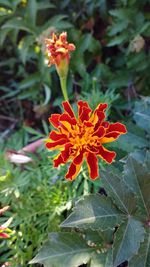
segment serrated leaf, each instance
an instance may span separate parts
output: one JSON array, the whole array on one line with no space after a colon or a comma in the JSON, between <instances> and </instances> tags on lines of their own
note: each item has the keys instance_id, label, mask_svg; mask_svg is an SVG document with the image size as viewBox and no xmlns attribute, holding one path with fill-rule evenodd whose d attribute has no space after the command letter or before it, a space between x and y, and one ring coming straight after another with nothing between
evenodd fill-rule
<instances>
[{"instance_id":1,"label":"serrated leaf","mask_svg":"<svg viewBox=\"0 0 150 267\"><path fill-rule=\"evenodd\" d=\"M112 36L117 34L121 32L126 28L127 28L129 22L126 20L124 20L119 23L115 23L108 27L108 36Z\"/></svg>"},{"instance_id":2,"label":"serrated leaf","mask_svg":"<svg viewBox=\"0 0 150 267\"><path fill-rule=\"evenodd\" d=\"M126 163L124 167L124 173L123 178L126 184L132 191L136 196L137 200L137 202L140 214L142 216L145 218L149 217L150 211L150 200L149 196L150 188L150 173L147 168L146 164L141 163L135 159L133 155L131 154L130 154L127 159Z\"/></svg>"},{"instance_id":3,"label":"serrated leaf","mask_svg":"<svg viewBox=\"0 0 150 267\"><path fill-rule=\"evenodd\" d=\"M102 171L102 183L108 194L114 202L118 208L119 208L124 212L131 215L135 210L136 206L136 202L133 194L128 188L122 178L120 173L120 178L116 171L115 170L113 167L113 171L107 169L107 171Z\"/></svg>"},{"instance_id":4,"label":"serrated leaf","mask_svg":"<svg viewBox=\"0 0 150 267\"><path fill-rule=\"evenodd\" d=\"M112 244L113 238L114 230L110 229L112 230L103 231L93 230L95 231L88 229L86 230L84 230L85 238L86 241L89 242L90 242L98 246L99 247L104 248L106 245L107 243L108 246Z\"/></svg>"},{"instance_id":5,"label":"serrated leaf","mask_svg":"<svg viewBox=\"0 0 150 267\"><path fill-rule=\"evenodd\" d=\"M84 228L84 229L88 228L92 228L93 230L100 229L100 230L113 229L117 223L118 224L123 219L122 214L120 214L118 210L114 207L107 197L102 196L98 195L88 195L81 199L77 202L73 212L71 214L61 225L63 227L71 227Z\"/></svg>"},{"instance_id":6,"label":"serrated leaf","mask_svg":"<svg viewBox=\"0 0 150 267\"><path fill-rule=\"evenodd\" d=\"M131 260L130 262L129 260L129 267L149 267L150 265L150 231L147 231L146 233L146 237L144 241L141 245L137 255L134 256Z\"/></svg>"},{"instance_id":7,"label":"serrated leaf","mask_svg":"<svg viewBox=\"0 0 150 267\"><path fill-rule=\"evenodd\" d=\"M117 148L124 151L128 152L128 153L133 151L134 150L136 149L134 148L141 148L139 149L146 148L148 145L148 141L144 138L132 133L129 132L125 135L120 136L120 138L113 143L111 143L111 148Z\"/></svg>"},{"instance_id":8,"label":"serrated leaf","mask_svg":"<svg viewBox=\"0 0 150 267\"><path fill-rule=\"evenodd\" d=\"M137 125L141 127L143 129L150 134L150 104L149 100L150 98L148 97L143 98L141 101L135 103L134 114L134 120L136 121Z\"/></svg>"},{"instance_id":9,"label":"serrated leaf","mask_svg":"<svg viewBox=\"0 0 150 267\"><path fill-rule=\"evenodd\" d=\"M131 217L129 217L128 220L121 225L115 234L115 237L113 247L113 257L114 267L116 267L123 262L130 259L133 255L137 253L140 246L140 243L143 242L144 238L144 233L145 233L143 225L138 221L134 219Z\"/></svg>"},{"instance_id":10,"label":"serrated leaf","mask_svg":"<svg viewBox=\"0 0 150 267\"><path fill-rule=\"evenodd\" d=\"M112 267L113 265L112 249L110 249L106 252L97 254L95 253L92 257L90 265L90 267Z\"/></svg>"},{"instance_id":11,"label":"serrated leaf","mask_svg":"<svg viewBox=\"0 0 150 267\"><path fill-rule=\"evenodd\" d=\"M110 40L108 44L106 45L109 47L122 44L123 43L128 39L128 33L126 32L124 32L122 33L117 36L116 36Z\"/></svg>"},{"instance_id":12,"label":"serrated leaf","mask_svg":"<svg viewBox=\"0 0 150 267\"><path fill-rule=\"evenodd\" d=\"M49 238L49 239L42 248L39 252L37 256L29 263L31 264L36 263L40 263L44 265L44 267L77 267L82 264L86 264L89 260L94 250L93 248L88 246L82 238L78 235L74 233L69 233L66 232L62 233L50 233Z\"/></svg>"}]
</instances>

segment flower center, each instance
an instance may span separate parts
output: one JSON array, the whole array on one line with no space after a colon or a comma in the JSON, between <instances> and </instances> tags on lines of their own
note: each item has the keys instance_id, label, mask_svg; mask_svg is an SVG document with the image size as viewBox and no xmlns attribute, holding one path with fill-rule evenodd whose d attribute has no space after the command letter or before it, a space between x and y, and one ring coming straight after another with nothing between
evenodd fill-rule
<instances>
[{"instance_id":1,"label":"flower center","mask_svg":"<svg viewBox=\"0 0 150 267\"><path fill-rule=\"evenodd\" d=\"M70 142L73 146L73 149L80 149L80 150L84 148L85 149L86 149L88 145L92 146L96 145L96 139L98 139L94 136L91 135L95 132L94 131L93 127L88 127L86 126L82 123L78 123L77 125L73 126L73 128L70 134L70 139L69 137Z\"/></svg>"}]
</instances>

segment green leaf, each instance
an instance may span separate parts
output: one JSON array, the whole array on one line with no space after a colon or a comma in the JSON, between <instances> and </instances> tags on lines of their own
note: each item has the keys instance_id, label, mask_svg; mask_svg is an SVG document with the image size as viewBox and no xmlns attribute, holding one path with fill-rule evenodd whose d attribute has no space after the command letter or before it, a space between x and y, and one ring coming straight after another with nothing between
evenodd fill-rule
<instances>
[{"instance_id":1,"label":"green leaf","mask_svg":"<svg viewBox=\"0 0 150 267\"><path fill-rule=\"evenodd\" d=\"M27 20L28 24L32 24L32 26L35 26L36 22L37 8L37 4L36 0L28 0L27 4L26 13L26 22Z\"/></svg>"},{"instance_id":2,"label":"green leaf","mask_svg":"<svg viewBox=\"0 0 150 267\"><path fill-rule=\"evenodd\" d=\"M66 20L69 17L66 15L58 15L54 16L49 20L45 23L44 28L45 29L47 29L49 27L54 27L58 29L62 29L66 28L67 29L72 27L73 25Z\"/></svg>"},{"instance_id":3,"label":"green leaf","mask_svg":"<svg viewBox=\"0 0 150 267\"><path fill-rule=\"evenodd\" d=\"M41 133L30 127L24 126L24 129L29 133L38 137L39 138L45 137L45 135Z\"/></svg>"},{"instance_id":4,"label":"green leaf","mask_svg":"<svg viewBox=\"0 0 150 267\"><path fill-rule=\"evenodd\" d=\"M110 40L108 44L106 45L109 47L122 44L123 43L126 41L127 41L128 37L128 32L124 32L120 34L121 35L116 36Z\"/></svg>"},{"instance_id":5,"label":"green leaf","mask_svg":"<svg viewBox=\"0 0 150 267\"><path fill-rule=\"evenodd\" d=\"M141 245L137 255L134 256L131 260L130 262L129 260L129 267L149 267L150 265L150 231L147 231L146 233L146 237L144 242Z\"/></svg>"},{"instance_id":6,"label":"green leaf","mask_svg":"<svg viewBox=\"0 0 150 267\"><path fill-rule=\"evenodd\" d=\"M150 172L147 168L146 164L145 163L141 163L134 158L134 154L130 154L127 159L126 163L124 167L124 173L123 178L126 184L132 191L136 196L137 200L138 207L140 215L141 216L145 217L143 218L148 218L150 213L150 200L149 196L150 188Z\"/></svg>"},{"instance_id":7,"label":"green leaf","mask_svg":"<svg viewBox=\"0 0 150 267\"><path fill-rule=\"evenodd\" d=\"M95 253L92 257L90 267L111 267L113 266L113 262L112 251L110 248L108 251L103 253L97 254Z\"/></svg>"},{"instance_id":8,"label":"green leaf","mask_svg":"<svg viewBox=\"0 0 150 267\"><path fill-rule=\"evenodd\" d=\"M11 4L9 0L0 0L0 5L5 6L11 8Z\"/></svg>"},{"instance_id":9,"label":"green leaf","mask_svg":"<svg viewBox=\"0 0 150 267\"><path fill-rule=\"evenodd\" d=\"M31 75L30 75L26 78L23 80L22 81L19 86L20 91L21 90L32 87L34 85L39 82L40 82L40 77L39 73L35 73ZM37 89L38 91L38 88Z\"/></svg>"},{"instance_id":10,"label":"green leaf","mask_svg":"<svg viewBox=\"0 0 150 267\"><path fill-rule=\"evenodd\" d=\"M107 168L107 171L102 171L102 183L108 194L114 202L118 208L127 214L132 214L135 210L136 206L135 205L135 199L133 194L128 188L125 183L122 179L121 175L117 174L117 172L115 172L115 168L114 167L112 171Z\"/></svg>"},{"instance_id":11,"label":"green leaf","mask_svg":"<svg viewBox=\"0 0 150 267\"><path fill-rule=\"evenodd\" d=\"M122 32L122 30L126 29L128 25L129 22L127 20L123 20L123 21L119 23L115 23L113 24L109 27L108 28L108 36L113 36L121 32Z\"/></svg>"},{"instance_id":12,"label":"green leaf","mask_svg":"<svg viewBox=\"0 0 150 267\"><path fill-rule=\"evenodd\" d=\"M94 230L98 229L103 230L110 229L108 228L113 229L117 223L118 224L123 218L118 211L111 203L108 198L103 196L97 195L88 195L81 199L77 202L73 212L61 225L61 227L74 227L86 229L86 228L90 228Z\"/></svg>"},{"instance_id":13,"label":"green leaf","mask_svg":"<svg viewBox=\"0 0 150 267\"><path fill-rule=\"evenodd\" d=\"M81 37L80 44L78 47L78 53L81 54L87 50L91 46L93 39L91 34L90 33L86 33L88 34L85 34Z\"/></svg>"},{"instance_id":14,"label":"green leaf","mask_svg":"<svg viewBox=\"0 0 150 267\"><path fill-rule=\"evenodd\" d=\"M44 85L45 96L45 100L43 104L43 105L47 105L51 97L51 90L49 86L45 84Z\"/></svg>"},{"instance_id":15,"label":"green leaf","mask_svg":"<svg viewBox=\"0 0 150 267\"><path fill-rule=\"evenodd\" d=\"M138 221L134 219L131 217L129 217L128 220L121 225L115 234L115 237L113 247L113 255L114 267L118 266L120 264L125 261L130 259L133 255L137 253L140 246L140 243L144 241L144 228L142 224Z\"/></svg>"},{"instance_id":16,"label":"green leaf","mask_svg":"<svg viewBox=\"0 0 150 267\"><path fill-rule=\"evenodd\" d=\"M25 65L28 55L29 49L32 45L33 47L34 41L35 43L35 39L32 35L28 35L24 37L23 37L20 42L19 44L20 56L22 60L22 61Z\"/></svg>"},{"instance_id":17,"label":"green leaf","mask_svg":"<svg viewBox=\"0 0 150 267\"><path fill-rule=\"evenodd\" d=\"M135 103L134 114L134 120L136 121L137 125L141 127L143 129L150 134L150 97L144 97L146 98L142 97L144 98L140 101Z\"/></svg>"},{"instance_id":18,"label":"green leaf","mask_svg":"<svg viewBox=\"0 0 150 267\"><path fill-rule=\"evenodd\" d=\"M23 30L31 33L34 33L32 29L28 27L28 26L25 22L21 17L16 17L18 18L13 18L9 20L4 24L3 23L2 29L6 29L6 28L18 30L19 28L19 30Z\"/></svg>"},{"instance_id":19,"label":"green leaf","mask_svg":"<svg viewBox=\"0 0 150 267\"><path fill-rule=\"evenodd\" d=\"M4 29L1 29L0 34L0 46L3 46L4 40L5 42L6 37L10 31L10 29L8 28Z\"/></svg>"},{"instance_id":20,"label":"green leaf","mask_svg":"<svg viewBox=\"0 0 150 267\"><path fill-rule=\"evenodd\" d=\"M43 2L39 3L37 3L37 9L39 10L51 8L55 8L55 5L51 3L48 2L50 1L44 1L44 5L43 6Z\"/></svg>"},{"instance_id":21,"label":"green leaf","mask_svg":"<svg viewBox=\"0 0 150 267\"><path fill-rule=\"evenodd\" d=\"M122 21L122 20L126 20L130 18L128 17L132 17L134 11L132 9L122 8L117 8L119 9L114 9L109 11L109 14L114 17Z\"/></svg>"},{"instance_id":22,"label":"green leaf","mask_svg":"<svg viewBox=\"0 0 150 267\"><path fill-rule=\"evenodd\" d=\"M49 239L42 248L39 252L37 256L29 263L31 264L36 263L40 263L44 265L46 267L77 267L82 264L86 264L89 260L94 250L93 248L88 246L83 239L76 234L74 233L69 233L66 232L62 233L50 233L49 238Z\"/></svg>"},{"instance_id":23,"label":"green leaf","mask_svg":"<svg viewBox=\"0 0 150 267\"><path fill-rule=\"evenodd\" d=\"M125 135L120 136L120 138L113 143L111 143L111 148L117 148L124 151L131 152L136 148L142 148L140 149L147 147L148 145L148 141L144 138L132 133L129 132Z\"/></svg>"}]
</instances>

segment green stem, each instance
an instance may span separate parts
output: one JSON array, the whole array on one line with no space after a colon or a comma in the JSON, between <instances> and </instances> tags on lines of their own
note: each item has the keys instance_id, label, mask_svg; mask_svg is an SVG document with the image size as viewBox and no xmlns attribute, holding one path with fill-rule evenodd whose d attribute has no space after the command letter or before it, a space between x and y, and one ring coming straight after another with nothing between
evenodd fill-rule
<instances>
[{"instance_id":1,"label":"green stem","mask_svg":"<svg viewBox=\"0 0 150 267\"><path fill-rule=\"evenodd\" d=\"M67 87L67 76L63 76L62 78L60 75L60 82L62 91L65 101L68 101Z\"/></svg>"}]
</instances>

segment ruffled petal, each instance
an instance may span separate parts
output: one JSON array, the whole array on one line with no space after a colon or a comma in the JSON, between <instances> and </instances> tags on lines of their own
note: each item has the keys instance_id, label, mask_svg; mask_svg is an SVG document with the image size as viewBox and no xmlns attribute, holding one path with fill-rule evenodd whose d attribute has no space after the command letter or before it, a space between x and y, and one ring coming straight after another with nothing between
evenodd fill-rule
<instances>
[{"instance_id":1,"label":"ruffled petal","mask_svg":"<svg viewBox=\"0 0 150 267\"><path fill-rule=\"evenodd\" d=\"M111 132L107 134L106 133L105 137L102 138L101 141L102 144L107 143L109 143L115 141L120 135L120 133L118 132Z\"/></svg>"},{"instance_id":2,"label":"ruffled petal","mask_svg":"<svg viewBox=\"0 0 150 267\"><path fill-rule=\"evenodd\" d=\"M78 115L79 119L80 117L83 112L83 108L88 108L86 109L90 111L87 112L92 112L92 111L87 102L85 101L80 100L80 101L77 102L78 110Z\"/></svg>"},{"instance_id":3,"label":"ruffled petal","mask_svg":"<svg viewBox=\"0 0 150 267\"><path fill-rule=\"evenodd\" d=\"M60 152L62 153L58 154L54 160L54 167L58 167L61 163L62 164L66 163L70 156L71 152L70 151L70 147L71 149L72 145L68 143L67 145L66 143L64 150Z\"/></svg>"},{"instance_id":4,"label":"ruffled petal","mask_svg":"<svg viewBox=\"0 0 150 267\"><path fill-rule=\"evenodd\" d=\"M59 132L57 132L53 130L50 132L49 138L54 141L55 141L66 138L66 135Z\"/></svg>"},{"instance_id":5,"label":"ruffled petal","mask_svg":"<svg viewBox=\"0 0 150 267\"><path fill-rule=\"evenodd\" d=\"M83 151L80 151L79 155L74 158L73 163L77 165L81 164L83 161Z\"/></svg>"},{"instance_id":6,"label":"ruffled petal","mask_svg":"<svg viewBox=\"0 0 150 267\"><path fill-rule=\"evenodd\" d=\"M60 116L60 114L52 114L50 118L49 117L49 122L56 128L58 128L60 124L59 120Z\"/></svg>"},{"instance_id":7,"label":"ruffled petal","mask_svg":"<svg viewBox=\"0 0 150 267\"><path fill-rule=\"evenodd\" d=\"M89 172L90 178L94 180L95 179L99 176L98 167L98 160L95 154L93 153L88 152L86 157L87 159L87 164Z\"/></svg>"},{"instance_id":8,"label":"ruffled petal","mask_svg":"<svg viewBox=\"0 0 150 267\"><path fill-rule=\"evenodd\" d=\"M95 124L94 130L95 132L98 128L98 127L102 125L103 126L102 124L105 119L105 115L103 111L97 111L94 115L98 117L96 118L98 118L96 123Z\"/></svg>"},{"instance_id":9,"label":"ruffled petal","mask_svg":"<svg viewBox=\"0 0 150 267\"><path fill-rule=\"evenodd\" d=\"M53 163L54 167L58 167L60 164L64 164L65 163L61 153L55 158L54 159Z\"/></svg>"},{"instance_id":10,"label":"ruffled petal","mask_svg":"<svg viewBox=\"0 0 150 267\"><path fill-rule=\"evenodd\" d=\"M100 138L102 138L105 134L105 130L103 126L99 126L99 127L94 133L92 136L96 136Z\"/></svg>"},{"instance_id":11,"label":"ruffled petal","mask_svg":"<svg viewBox=\"0 0 150 267\"><path fill-rule=\"evenodd\" d=\"M53 142L47 142L46 145L47 148L52 150L55 149L62 147L63 145L67 143L67 139L60 139L60 140Z\"/></svg>"},{"instance_id":12,"label":"ruffled petal","mask_svg":"<svg viewBox=\"0 0 150 267\"><path fill-rule=\"evenodd\" d=\"M76 125L77 122L75 118L71 118L70 115L64 113L64 114L61 115L60 118L61 123L62 121L66 121L72 125Z\"/></svg>"},{"instance_id":13,"label":"ruffled petal","mask_svg":"<svg viewBox=\"0 0 150 267\"><path fill-rule=\"evenodd\" d=\"M65 179L74 180L75 179L79 172L81 168L81 164L79 165L77 165L73 163L72 162L65 177L67 178Z\"/></svg>"},{"instance_id":14,"label":"ruffled petal","mask_svg":"<svg viewBox=\"0 0 150 267\"><path fill-rule=\"evenodd\" d=\"M102 121L102 125L105 129L109 128L109 122L105 121L103 123Z\"/></svg>"},{"instance_id":15,"label":"ruffled petal","mask_svg":"<svg viewBox=\"0 0 150 267\"><path fill-rule=\"evenodd\" d=\"M102 146L100 146L99 149L98 156L99 156L105 161L110 164L111 164L115 157L116 157L116 153L114 151L110 151L105 148Z\"/></svg>"},{"instance_id":16,"label":"ruffled petal","mask_svg":"<svg viewBox=\"0 0 150 267\"><path fill-rule=\"evenodd\" d=\"M109 124L106 130L106 134L104 138L102 138L101 142L103 143L107 143L115 141L121 134L125 134L127 131L125 125L122 124L117 122L118 123Z\"/></svg>"},{"instance_id":17,"label":"ruffled petal","mask_svg":"<svg viewBox=\"0 0 150 267\"><path fill-rule=\"evenodd\" d=\"M65 102L62 102L63 107L66 113L68 113L69 116L75 118L75 116L71 106L68 101L63 101Z\"/></svg>"},{"instance_id":18,"label":"ruffled petal","mask_svg":"<svg viewBox=\"0 0 150 267\"><path fill-rule=\"evenodd\" d=\"M96 108L94 112L105 111L107 109L108 105L105 103L100 103L97 108Z\"/></svg>"},{"instance_id":19,"label":"ruffled petal","mask_svg":"<svg viewBox=\"0 0 150 267\"><path fill-rule=\"evenodd\" d=\"M69 143L65 145L65 149L61 152L61 154L63 158L64 162L68 162L67 161L69 158L71 154L71 149L72 145Z\"/></svg>"},{"instance_id":20,"label":"ruffled petal","mask_svg":"<svg viewBox=\"0 0 150 267\"><path fill-rule=\"evenodd\" d=\"M91 109L86 107L83 107L82 109L82 113L80 115L80 117L79 117L82 122L84 121L88 121L90 117L91 111Z\"/></svg>"},{"instance_id":21,"label":"ruffled petal","mask_svg":"<svg viewBox=\"0 0 150 267\"><path fill-rule=\"evenodd\" d=\"M120 132L118 133L123 134L127 133L127 129L126 129L125 125L124 125L121 123L117 122L117 123L110 124L108 129L107 132L107 133L112 132Z\"/></svg>"}]
</instances>

